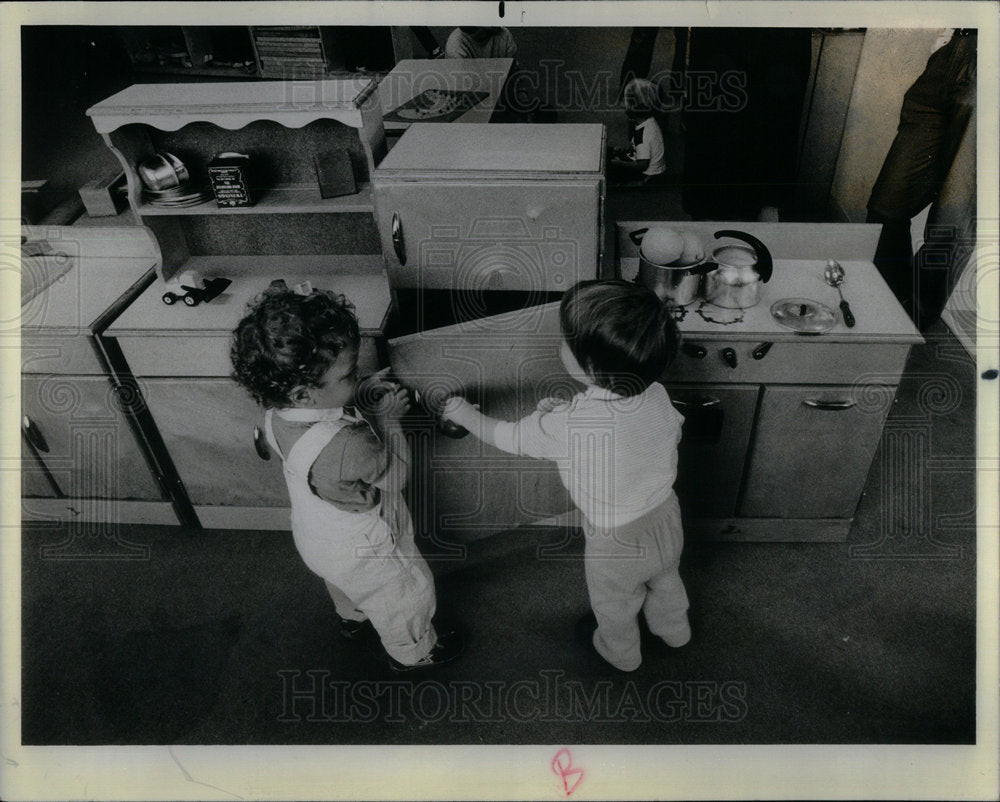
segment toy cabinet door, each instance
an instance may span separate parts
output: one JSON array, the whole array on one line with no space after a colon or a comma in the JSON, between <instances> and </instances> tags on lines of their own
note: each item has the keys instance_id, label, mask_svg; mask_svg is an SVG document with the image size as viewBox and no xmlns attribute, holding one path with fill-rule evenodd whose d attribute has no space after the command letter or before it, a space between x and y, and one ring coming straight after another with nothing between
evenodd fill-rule
<instances>
[{"instance_id":1,"label":"toy cabinet door","mask_svg":"<svg viewBox=\"0 0 1000 802\"><path fill-rule=\"evenodd\" d=\"M396 380L425 397L458 392L479 405L484 413L513 421L533 411L542 396L570 396L580 389L565 373L559 358L558 304L547 304L404 336L389 341L389 360ZM508 455L469 436L454 440L439 431L431 414L417 410L406 423L413 454L409 493L416 531L445 543L466 542L530 523L539 523L573 509L553 463Z\"/></svg>"},{"instance_id":2,"label":"toy cabinet door","mask_svg":"<svg viewBox=\"0 0 1000 802\"><path fill-rule=\"evenodd\" d=\"M287 507L289 502L279 456L273 453L267 461L259 456L254 444L253 431L255 425L263 425L261 412L251 398L228 378L172 378L142 378L141 385L149 409L193 505L218 505L260 507Z\"/></svg>"},{"instance_id":3,"label":"toy cabinet door","mask_svg":"<svg viewBox=\"0 0 1000 802\"><path fill-rule=\"evenodd\" d=\"M447 182L430 180L418 182L378 183L375 188L376 214L391 284L397 288L428 288L473 290L564 291L579 280L596 277L599 254L600 184L596 181L569 181Z\"/></svg>"},{"instance_id":4,"label":"toy cabinet door","mask_svg":"<svg viewBox=\"0 0 1000 802\"><path fill-rule=\"evenodd\" d=\"M797 518L851 518L861 497L886 418L891 407L896 387L833 386L765 387L756 429L741 514L750 517Z\"/></svg>"},{"instance_id":5,"label":"toy cabinet door","mask_svg":"<svg viewBox=\"0 0 1000 802\"><path fill-rule=\"evenodd\" d=\"M735 515L758 394L758 386L732 386L709 385L702 387L667 387L672 401L685 418L679 450L678 474L675 488L683 509L700 518L727 518Z\"/></svg>"},{"instance_id":6,"label":"toy cabinet door","mask_svg":"<svg viewBox=\"0 0 1000 802\"><path fill-rule=\"evenodd\" d=\"M94 499L160 500L162 496L128 423L121 412L115 390L106 378L97 376L39 375L22 375L22 433L27 419L30 434L22 434L22 441L30 440L62 493L84 505ZM22 490L24 497L55 495L33 457L26 465Z\"/></svg>"}]
</instances>

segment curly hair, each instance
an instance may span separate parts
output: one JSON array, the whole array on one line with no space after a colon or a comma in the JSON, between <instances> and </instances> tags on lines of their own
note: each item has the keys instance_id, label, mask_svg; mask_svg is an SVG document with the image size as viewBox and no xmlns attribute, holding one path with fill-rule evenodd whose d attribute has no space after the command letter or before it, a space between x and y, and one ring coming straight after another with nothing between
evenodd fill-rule
<instances>
[{"instance_id":1,"label":"curly hair","mask_svg":"<svg viewBox=\"0 0 1000 802\"><path fill-rule=\"evenodd\" d=\"M293 390L303 387L318 387L322 378L344 350L359 348L360 332L353 305L341 294L323 290L315 290L304 296L286 287L283 281L277 281L248 304L246 313L234 331L230 354L233 370L231 377L265 408L282 408L294 404Z\"/></svg>"},{"instance_id":2,"label":"curly hair","mask_svg":"<svg viewBox=\"0 0 1000 802\"><path fill-rule=\"evenodd\" d=\"M593 379L598 386L627 397L639 394L662 375L674 358L680 342L680 335L670 311L650 289L619 279L581 281L565 293L560 304L560 325L562 334L578 363Z\"/></svg>"}]
</instances>

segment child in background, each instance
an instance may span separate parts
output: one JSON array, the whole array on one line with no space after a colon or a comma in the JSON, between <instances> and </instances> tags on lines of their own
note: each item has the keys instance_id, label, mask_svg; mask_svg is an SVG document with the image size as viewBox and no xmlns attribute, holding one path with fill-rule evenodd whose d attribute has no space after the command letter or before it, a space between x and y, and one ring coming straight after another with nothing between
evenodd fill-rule
<instances>
[{"instance_id":1,"label":"child in background","mask_svg":"<svg viewBox=\"0 0 1000 802\"><path fill-rule=\"evenodd\" d=\"M452 59L498 59L509 58L513 61L494 114L493 121L512 122L534 122L538 104L527 88L533 85L531 76L524 73L516 58L517 45L510 31L504 27L461 26L454 29L448 37L444 50L445 56Z\"/></svg>"},{"instance_id":2,"label":"child in background","mask_svg":"<svg viewBox=\"0 0 1000 802\"><path fill-rule=\"evenodd\" d=\"M516 58L517 46L509 30L503 27L461 26L453 30L446 41L445 54L447 58Z\"/></svg>"},{"instance_id":3,"label":"child in background","mask_svg":"<svg viewBox=\"0 0 1000 802\"><path fill-rule=\"evenodd\" d=\"M343 295L321 290L293 291L277 280L251 303L235 331L231 351L233 378L267 410L265 420L268 441L281 457L290 497L293 540L306 565L325 581L340 620L340 635L353 641L374 626L396 672L441 664L455 658L463 647L457 632L438 636L432 624L436 603L432 574L415 545L412 522L402 494L410 455L398 420L410 408L406 392L379 374L357 383L360 331L352 306ZM371 423L344 409L354 402L371 417Z\"/></svg>"},{"instance_id":4,"label":"child in background","mask_svg":"<svg viewBox=\"0 0 1000 802\"><path fill-rule=\"evenodd\" d=\"M544 398L534 413L514 424L487 417L463 398L451 397L445 404L443 415L504 452L556 461L562 480L583 515L586 578L593 615L588 632L594 647L605 660L622 671L634 671L641 663L638 612L643 610L649 629L672 647L684 646L691 637L687 614L688 600L678 569L683 543L680 510L673 488L683 419L673 406L659 379L675 354L680 339L672 316L651 290L621 280L583 281L564 294L560 307L561 360L569 375L586 387L568 401Z\"/></svg>"},{"instance_id":5,"label":"child in background","mask_svg":"<svg viewBox=\"0 0 1000 802\"><path fill-rule=\"evenodd\" d=\"M609 162L609 180L618 183L647 183L657 180L666 173L665 148L662 131L654 115L661 107L657 86L648 79L634 78L625 85L623 92L623 105L632 130L629 150L612 150Z\"/></svg>"}]
</instances>

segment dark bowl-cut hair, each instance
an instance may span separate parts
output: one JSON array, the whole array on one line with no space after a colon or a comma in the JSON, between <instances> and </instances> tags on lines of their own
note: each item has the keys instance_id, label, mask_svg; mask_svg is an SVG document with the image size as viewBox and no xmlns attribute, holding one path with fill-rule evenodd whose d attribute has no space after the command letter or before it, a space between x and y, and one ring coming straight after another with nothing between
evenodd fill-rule
<instances>
[{"instance_id":1,"label":"dark bowl-cut hair","mask_svg":"<svg viewBox=\"0 0 1000 802\"><path fill-rule=\"evenodd\" d=\"M679 332L670 311L652 290L620 279L581 281L564 294L560 306L560 324L562 334L576 360L598 386L624 396L636 396L661 377L675 356L680 340Z\"/></svg>"},{"instance_id":2,"label":"dark bowl-cut hair","mask_svg":"<svg viewBox=\"0 0 1000 802\"><path fill-rule=\"evenodd\" d=\"M341 294L325 290L315 290L303 296L276 281L248 304L246 313L234 330L230 353L233 370L231 377L265 408L281 408L293 405L295 389L320 387L322 378L344 350L359 349L360 333L353 305Z\"/></svg>"}]
</instances>

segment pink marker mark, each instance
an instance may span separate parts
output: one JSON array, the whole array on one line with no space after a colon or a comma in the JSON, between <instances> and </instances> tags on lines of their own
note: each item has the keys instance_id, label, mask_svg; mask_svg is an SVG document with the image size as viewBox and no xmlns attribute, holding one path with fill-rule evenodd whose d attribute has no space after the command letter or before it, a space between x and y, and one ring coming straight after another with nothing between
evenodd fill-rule
<instances>
[{"instance_id":1,"label":"pink marker mark","mask_svg":"<svg viewBox=\"0 0 1000 802\"><path fill-rule=\"evenodd\" d=\"M572 755L568 749L562 748L556 754L551 763L552 770L562 779L565 793L568 798L575 791L584 777L584 769L572 766Z\"/></svg>"}]
</instances>

